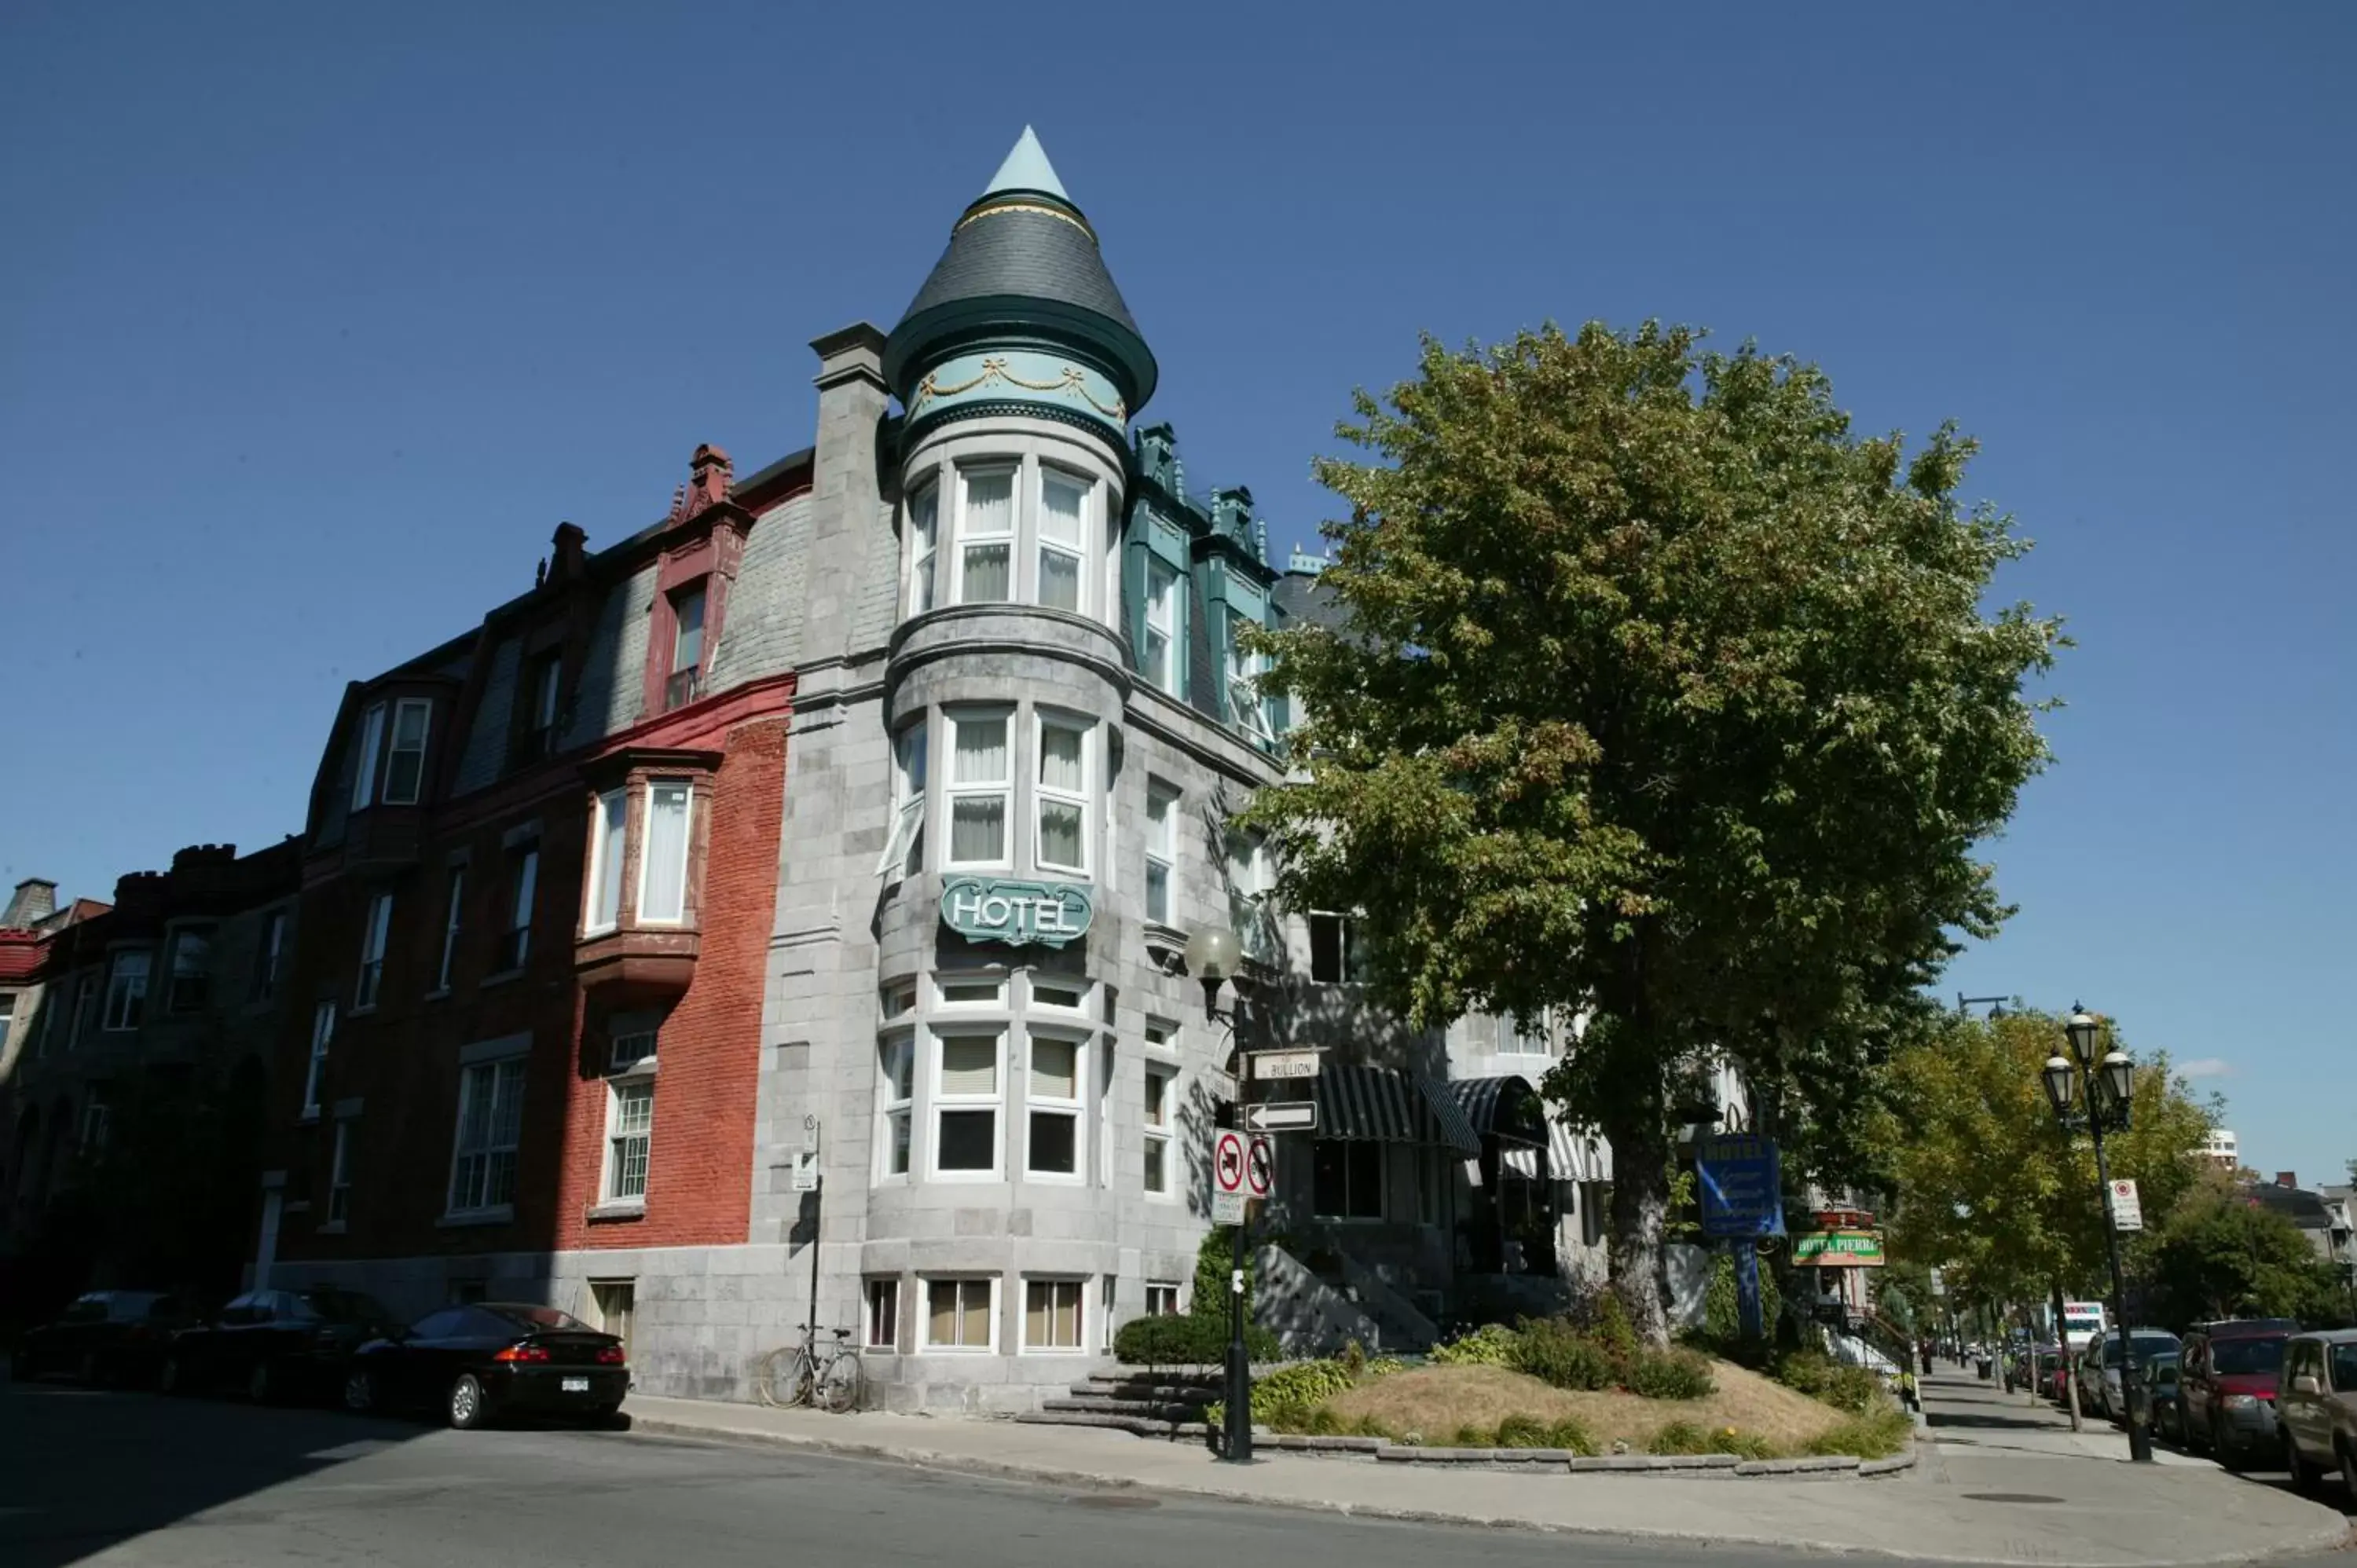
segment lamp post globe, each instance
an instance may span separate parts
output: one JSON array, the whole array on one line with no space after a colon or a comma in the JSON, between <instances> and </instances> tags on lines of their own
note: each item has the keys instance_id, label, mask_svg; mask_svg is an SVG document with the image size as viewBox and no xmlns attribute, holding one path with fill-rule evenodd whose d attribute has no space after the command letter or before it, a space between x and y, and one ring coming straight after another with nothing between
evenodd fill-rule
<instances>
[{"instance_id":1,"label":"lamp post globe","mask_svg":"<svg viewBox=\"0 0 2357 1568\"><path fill-rule=\"evenodd\" d=\"M1232 929L1221 924L1195 927L1189 933L1183 954L1188 972L1200 980L1204 987L1207 1012L1213 1011L1221 984L1239 972L1243 959L1242 940Z\"/></svg>"},{"instance_id":2,"label":"lamp post globe","mask_svg":"<svg viewBox=\"0 0 2357 1568\"><path fill-rule=\"evenodd\" d=\"M2049 1058L2041 1072L2041 1079L2052 1110L2058 1117L2067 1116L2072 1108L2072 1068L2069 1060L2059 1053Z\"/></svg>"},{"instance_id":3,"label":"lamp post globe","mask_svg":"<svg viewBox=\"0 0 2357 1568\"><path fill-rule=\"evenodd\" d=\"M2113 1105L2124 1109L2132 1102L2135 1066L2132 1058L2123 1052L2115 1050L2105 1055L2099 1068L2107 1097Z\"/></svg>"},{"instance_id":4,"label":"lamp post globe","mask_svg":"<svg viewBox=\"0 0 2357 1568\"><path fill-rule=\"evenodd\" d=\"M2095 1062L2095 1047L2100 1031L2100 1021L2075 1003L2072 1014L2065 1022L2064 1028L2073 1054L2081 1067L2093 1069Z\"/></svg>"}]
</instances>

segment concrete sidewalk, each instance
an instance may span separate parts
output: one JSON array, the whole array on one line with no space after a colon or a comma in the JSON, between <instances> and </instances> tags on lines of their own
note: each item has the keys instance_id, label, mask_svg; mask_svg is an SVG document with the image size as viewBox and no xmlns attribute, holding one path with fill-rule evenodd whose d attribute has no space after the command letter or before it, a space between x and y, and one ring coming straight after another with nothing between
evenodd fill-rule
<instances>
[{"instance_id":1,"label":"concrete sidewalk","mask_svg":"<svg viewBox=\"0 0 2357 1568\"><path fill-rule=\"evenodd\" d=\"M1269 1453L1249 1467L1220 1465L1202 1447L1085 1429L869 1413L838 1417L745 1405L634 1396L627 1407L639 1432L813 1449L1071 1487L1125 1487L1388 1519L1524 1528L1656 1541L1729 1542L1972 1563L2037 1564L2056 1568L2236 1563L2341 1546L2349 1526L2338 1512L2210 1470L2133 1466L2086 1457L1920 1447L1927 1464L1890 1479L1680 1478L1445 1470Z\"/></svg>"},{"instance_id":2,"label":"concrete sidewalk","mask_svg":"<svg viewBox=\"0 0 2357 1568\"><path fill-rule=\"evenodd\" d=\"M1920 1380L1927 1425L1943 1455L1963 1450L2130 1461L2130 1451L2126 1430L2093 1413L2083 1416L2081 1432L2071 1431L2068 1414L2043 1399L2004 1390L2000 1383L1980 1381L1974 1373L1939 1373ZM2156 1464L2217 1469L2209 1460L2156 1444L2154 1455Z\"/></svg>"}]
</instances>

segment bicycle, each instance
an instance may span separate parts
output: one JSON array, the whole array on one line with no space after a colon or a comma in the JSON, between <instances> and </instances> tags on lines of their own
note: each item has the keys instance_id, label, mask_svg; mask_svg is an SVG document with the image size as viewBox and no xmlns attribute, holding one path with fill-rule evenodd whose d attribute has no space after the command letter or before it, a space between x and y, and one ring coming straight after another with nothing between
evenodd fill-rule
<instances>
[{"instance_id":1,"label":"bicycle","mask_svg":"<svg viewBox=\"0 0 2357 1568\"><path fill-rule=\"evenodd\" d=\"M858 1408L865 1380L856 1352L848 1343L852 1329L828 1328L835 1342L831 1346L819 1346L814 1326L806 1326L801 1343L773 1350L763 1358L756 1387L765 1405L790 1407L802 1405L832 1413L846 1413Z\"/></svg>"}]
</instances>

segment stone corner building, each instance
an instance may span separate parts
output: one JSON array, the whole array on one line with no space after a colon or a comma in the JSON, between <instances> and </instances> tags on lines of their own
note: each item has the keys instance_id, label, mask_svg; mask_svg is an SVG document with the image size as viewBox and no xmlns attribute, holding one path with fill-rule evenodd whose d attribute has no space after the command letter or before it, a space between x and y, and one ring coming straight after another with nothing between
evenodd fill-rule
<instances>
[{"instance_id":1,"label":"stone corner building","mask_svg":"<svg viewBox=\"0 0 2357 1568\"><path fill-rule=\"evenodd\" d=\"M1313 565L1277 574L1248 490L1189 491L1168 426L1137 424L1158 370L1101 256L1097 234L1027 130L888 335L862 323L819 338L815 444L743 479L710 447L662 521L597 554L565 526L543 581L466 634L351 690L320 767L306 840L301 946L278 1078L285 1155L268 1181L258 1273L362 1284L408 1313L473 1295L534 1295L627 1334L642 1390L744 1398L765 1354L793 1342L813 1303L821 1325L856 1326L876 1401L892 1407L1020 1411L1100 1363L1120 1322L1184 1308L1208 1212L1207 1137L1231 1090L1233 1041L1178 961L1190 927L1234 925L1259 964L1245 1035L1334 1047L1316 1090L1320 1132L1286 1139L1275 1208L1294 1250L1267 1254L1269 1309L1294 1342L1422 1340L1483 1281L1544 1298L1587 1251L1604 1156L1549 1122L1533 1089L1557 1041L1492 1019L1416 1036L1364 1006L1346 918L1270 908L1263 856L1225 824L1253 789L1276 777L1284 702L1258 690L1235 628L1317 609Z\"/></svg>"}]
</instances>

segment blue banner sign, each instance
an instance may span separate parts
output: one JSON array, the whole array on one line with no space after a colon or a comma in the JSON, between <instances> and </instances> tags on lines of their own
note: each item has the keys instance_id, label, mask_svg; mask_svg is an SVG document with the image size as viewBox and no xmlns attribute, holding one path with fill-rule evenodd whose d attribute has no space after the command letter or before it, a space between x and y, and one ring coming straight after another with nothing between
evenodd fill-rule
<instances>
[{"instance_id":1,"label":"blue banner sign","mask_svg":"<svg viewBox=\"0 0 2357 1568\"><path fill-rule=\"evenodd\" d=\"M940 905L943 922L968 940L1016 946L1037 945L1060 948L1087 934L1094 911L1090 889L1084 885L1018 881L964 876L952 879L943 887Z\"/></svg>"},{"instance_id":2,"label":"blue banner sign","mask_svg":"<svg viewBox=\"0 0 2357 1568\"><path fill-rule=\"evenodd\" d=\"M1772 1139L1746 1135L1701 1138L1696 1148L1699 1195L1704 1235L1715 1239L1753 1238L1784 1233L1778 1148Z\"/></svg>"}]
</instances>

